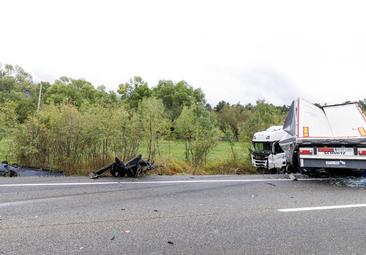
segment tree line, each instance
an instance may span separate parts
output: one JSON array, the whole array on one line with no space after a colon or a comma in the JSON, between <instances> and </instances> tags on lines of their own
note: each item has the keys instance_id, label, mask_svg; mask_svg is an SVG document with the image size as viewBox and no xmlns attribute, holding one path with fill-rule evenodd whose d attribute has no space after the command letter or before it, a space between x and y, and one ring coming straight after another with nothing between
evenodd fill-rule
<instances>
[{"instance_id":1,"label":"tree line","mask_svg":"<svg viewBox=\"0 0 366 255\"><path fill-rule=\"evenodd\" d=\"M90 169L103 164L116 154L126 160L138 153L143 144L148 158L154 160L160 152L159 143L164 140L176 140L183 141L185 145L185 160L194 167L206 164L208 154L220 140L227 142L232 150L232 159L236 160L236 153L233 148L234 144L239 141L245 143L250 141L253 133L276 124L282 124L288 110L288 106L277 106L260 100L254 105L231 104L223 100L213 107L206 102L204 91L194 88L185 81L160 80L156 85L151 86L140 77L136 76L118 86L118 91L107 91L105 86L95 86L90 82L83 79L75 79L67 77L61 77L53 82L33 82L31 75L18 66L0 65L0 138L9 141L8 151L14 155L19 164L59 169L77 173L78 169ZM359 103L366 109L366 99ZM40 109L38 109L38 100L41 92Z\"/></svg>"}]
</instances>

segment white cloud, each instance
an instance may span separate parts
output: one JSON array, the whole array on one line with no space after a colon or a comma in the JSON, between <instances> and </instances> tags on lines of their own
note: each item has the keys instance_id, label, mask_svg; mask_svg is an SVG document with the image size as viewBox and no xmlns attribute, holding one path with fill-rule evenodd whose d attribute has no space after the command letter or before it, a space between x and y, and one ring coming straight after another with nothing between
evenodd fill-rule
<instances>
[{"instance_id":1,"label":"white cloud","mask_svg":"<svg viewBox=\"0 0 366 255\"><path fill-rule=\"evenodd\" d=\"M1 4L0 19L2 26L0 42L0 62L21 65L38 79L53 79L63 75L90 80L97 85L104 84L111 89L116 89L118 84L127 80L134 75L140 75L153 86L159 79L187 80L191 84L204 90L210 103L216 103L220 100L245 103L262 98L277 104L289 104L291 98L299 96L315 102L334 103L364 98L362 91L366 82L364 71L366 67L366 36L363 31L366 18L363 12L365 5L362 1L295 1L291 0L225 1L81 1L56 0L52 1L3 0Z\"/></svg>"}]
</instances>

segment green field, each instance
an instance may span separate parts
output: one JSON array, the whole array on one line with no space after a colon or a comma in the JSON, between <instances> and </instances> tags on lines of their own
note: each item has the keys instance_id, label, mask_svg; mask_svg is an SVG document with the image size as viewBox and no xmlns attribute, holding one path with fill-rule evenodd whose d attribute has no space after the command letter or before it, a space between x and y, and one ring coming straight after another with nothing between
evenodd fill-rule
<instances>
[{"instance_id":1,"label":"green field","mask_svg":"<svg viewBox=\"0 0 366 255\"><path fill-rule=\"evenodd\" d=\"M185 143L182 141L163 141L159 143L159 147L160 155L157 155L157 159L162 158L169 158L179 160L185 160ZM223 161L227 159L230 159L232 154L230 146L228 142L220 141L217 145L209 154L207 160L208 162ZM234 145L234 151L239 159L243 159L247 158L248 154L248 144L236 142ZM146 147L141 147L140 151L143 155L146 154Z\"/></svg>"},{"instance_id":2,"label":"green field","mask_svg":"<svg viewBox=\"0 0 366 255\"><path fill-rule=\"evenodd\" d=\"M157 155L157 159L172 159L184 161L185 159L185 147L184 142L180 141L161 141L159 145L159 150L161 152ZM220 141L216 147L208 154L207 162L212 162L223 161L231 158L231 149L229 143ZM12 152L11 140L7 139L2 139L0 142L0 161L4 160L8 160L10 162L15 162L15 158ZM248 155L248 144L236 142L234 146L234 150L236 154L238 159L245 159ZM146 147L142 146L140 152L143 156L146 155Z\"/></svg>"}]
</instances>

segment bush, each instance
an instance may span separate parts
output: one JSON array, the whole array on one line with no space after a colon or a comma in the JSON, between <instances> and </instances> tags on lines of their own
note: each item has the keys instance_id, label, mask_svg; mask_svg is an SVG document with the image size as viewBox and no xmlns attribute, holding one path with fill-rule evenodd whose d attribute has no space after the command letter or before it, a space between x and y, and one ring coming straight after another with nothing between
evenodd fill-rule
<instances>
[{"instance_id":1,"label":"bush","mask_svg":"<svg viewBox=\"0 0 366 255\"><path fill-rule=\"evenodd\" d=\"M184 107L182 112L178 118L176 122L176 132L179 137L185 141L185 156L187 161L192 163L194 167L195 166L203 165L206 161L208 153L216 146L219 139L219 131L216 125L215 119L209 113L204 107L194 105L190 107Z\"/></svg>"},{"instance_id":2,"label":"bush","mask_svg":"<svg viewBox=\"0 0 366 255\"><path fill-rule=\"evenodd\" d=\"M131 115L122 107L115 109L90 109L86 112L81 112L71 105L63 105L59 107L53 106L49 106L28 120L24 125L20 127L16 133L15 143L16 149L16 157L19 164L30 166L62 170L67 174L84 174L105 164L110 163L113 157L117 155L123 159L130 158L136 154L140 145L141 129L139 121L135 113Z\"/></svg>"},{"instance_id":3,"label":"bush","mask_svg":"<svg viewBox=\"0 0 366 255\"><path fill-rule=\"evenodd\" d=\"M252 113L249 118L242 127L240 131L240 136L241 140L246 142L251 141L254 134L259 131L262 131L274 125L282 125L285 117L285 113L281 112L279 108L267 103L263 101L258 101Z\"/></svg>"},{"instance_id":4,"label":"bush","mask_svg":"<svg viewBox=\"0 0 366 255\"><path fill-rule=\"evenodd\" d=\"M153 98L144 98L140 103L138 108L138 112L141 123L141 127L143 128L143 138L144 138L147 150L147 158L151 160L155 160L156 154L160 154L159 149L159 141L163 137L168 134L170 124L165 116L164 107L162 101L152 97Z\"/></svg>"}]
</instances>

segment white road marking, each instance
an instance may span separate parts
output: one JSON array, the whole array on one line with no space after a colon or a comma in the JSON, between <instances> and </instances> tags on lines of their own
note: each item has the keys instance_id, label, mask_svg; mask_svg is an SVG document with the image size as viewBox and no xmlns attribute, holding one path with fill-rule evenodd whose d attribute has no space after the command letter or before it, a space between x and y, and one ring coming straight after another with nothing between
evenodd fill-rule
<instances>
[{"instance_id":1,"label":"white road marking","mask_svg":"<svg viewBox=\"0 0 366 255\"><path fill-rule=\"evenodd\" d=\"M366 207L366 204L350 204L348 205L340 205L326 206L308 207L296 208L278 209L279 212L296 212L305 211L324 210L331 210L338 209L355 208Z\"/></svg>"},{"instance_id":2,"label":"white road marking","mask_svg":"<svg viewBox=\"0 0 366 255\"><path fill-rule=\"evenodd\" d=\"M74 186L93 185L113 185L121 183L119 182L86 182L82 183L81 182L77 183L30 183L12 184L0 184L0 187L20 187L37 186Z\"/></svg>"},{"instance_id":3,"label":"white road marking","mask_svg":"<svg viewBox=\"0 0 366 255\"><path fill-rule=\"evenodd\" d=\"M64 200L68 198L66 197L56 197L52 198L41 198L26 200L16 201L0 203L0 208L3 207L16 206L29 204L33 204L36 202L49 202L57 200Z\"/></svg>"},{"instance_id":4,"label":"white road marking","mask_svg":"<svg viewBox=\"0 0 366 255\"><path fill-rule=\"evenodd\" d=\"M0 184L0 188L3 187L20 187L43 186L74 186L95 185L113 185L124 184L128 185L133 184L172 184L195 183L219 183L242 182L246 183L253 182L274 182L293 181L289 179L227 179L215 179L213 180L186 180L164 181L132 181L126 182L128 181L120 182L74 182L52 183L32 183L4 184ZM320 181L329 180L329 178L311 178L307 179L298 179L298 181Z\"/></svg>"}]
</instances>

